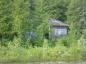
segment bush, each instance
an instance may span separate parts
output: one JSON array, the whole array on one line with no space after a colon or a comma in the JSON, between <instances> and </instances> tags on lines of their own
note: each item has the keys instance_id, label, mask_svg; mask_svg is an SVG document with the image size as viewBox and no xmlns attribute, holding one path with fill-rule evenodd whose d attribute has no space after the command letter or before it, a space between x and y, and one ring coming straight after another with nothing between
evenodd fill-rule
<instances>
[{"instance_id":1,"label":"bush","mask_svg":"<svg viewBox=\"0 0 86 64\"><path fill-rule=\"evenodd\" d=\"M44 47L37 47L37 46L33 48L34 47L30 47L26 48L20 46L20 42L21 42L19 38L15 38L13 42L10 41L7 47L3 46L0 46L0 59L2 63L2 61L6 62L10 62L8 61L13 62L17 62L22 61L20 62L33 61L43 61L41 62L46 61L57 61L62 60L60 61L64 60L69 61L73 60L73 61L77 60L81 60L81 59L85 60L86 58L86 46L79 48L81 47L77 47L77 45L73 44L73 46L68 47L64 45L65 41L64 39L61 39L56 42L56 46L52 47L49 47L48 42L48 40L44 39L43 46Z\"/></svg>"},{"instance_id":2,"label":"bush","mask_svg":"<svg viewBox=\"0 0 86 64\"><path fill-rule=\"evenodd\" d=\"M78 46L80 50L81 59L86 60L86 40L83 35L78 41Z\"/></svg>"}]
</instances>

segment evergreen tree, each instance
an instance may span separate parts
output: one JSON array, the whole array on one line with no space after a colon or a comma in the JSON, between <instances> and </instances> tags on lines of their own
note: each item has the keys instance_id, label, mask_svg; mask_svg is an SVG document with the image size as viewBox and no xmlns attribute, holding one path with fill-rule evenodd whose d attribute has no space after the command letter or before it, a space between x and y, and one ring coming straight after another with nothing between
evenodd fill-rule
<instances>
[{"instance_id":1,"label":"evergreen tree","mask_svg":"<svg viewBox=\"0 0 86 64\"><path fill-rule=\"evenodd\" d=\"M11 26L12 28L12 23L11 12L10 7L11 9L11 4L12 4L11 0L0 0L0 38L7 39L8 38L8 34L11 33L11 28L12 30Z\"/></svg>"},{"instance_id":2,"label":"evergreen tree","mask_svg":"<svg viewBox=\"0 0 86 64\"><path fill-rule=\"evenodd\" d=\"M80 13L81 17L80 19L81 19L79 23L80 30L83 36L84 35L85 37L86 33L85 35L86 31L86 7L85 9L86 3L85 4L86 0L82 0L81 3L80 7L81 5L81 15Z\"/></svg>"},{"instance_id":3,"label":"evergreen tree","mask_svg":"<svg viewBox=\"0 0 86 64\"><path fill-rule=\"evenodd\" d=\"M13 4L12 7L13 5L12 10L13 24L13 32L17 32L18 34L22 34L27 31L29 30L29 24L30 26L29 17L29 1L27 0L13 0Z\"/></svg>"},{"instance_id":4,"label":"evergreen tree","mask_svg":"<svg viewBox=\"0 0 86 64\"><path fill-rule=\"evenodd\" d=\"M38 45L38 46L42 46L42 44L44 39L44 32L45 32L45 28L46 28L48 22L48 14L45 12L45 3L44 3L44 0L35 0L35 1L32 1L32 5L33 7L31 9L32 10L32 18L31 19L32 19L32 31L36 34L37 37L36 37L37 38L35 42L36 42L36 45ZM45 28L44 27L45 26ZM34 5L34 6L33 5ZM30 13L31 14L31 13Z\"/></svg>"},{"instance_id":5,"label":"evergreen tree","mask_svg":"<svg viewBox=\"0 0 86 64\"><path fill-rule=\"evenodd\" d=\"M80 30L79 26L80 18L81 9L80 8L80 2L82 1L78 0L71 0L71 1L68 7L67 16L67 23L69 24L70 32L69 32L71 40L74 39L76 39L80 37L80 31L78 30Z\"/></svg>"},{"instance_id":6,"label":"evergreen tree","mask_svg":"<svg viewBox=\"0 0 86 64\"><path fill-rule=\"evenodd\" d=\"M67 2L69 1L63 0L45 0L46 4L46 12L48 12L48 13L50 17L50 18L54 18L62 20L66 20L66 17L65 12L67 11L67 7L68 3Z\"/></svg>"}]
</instances>

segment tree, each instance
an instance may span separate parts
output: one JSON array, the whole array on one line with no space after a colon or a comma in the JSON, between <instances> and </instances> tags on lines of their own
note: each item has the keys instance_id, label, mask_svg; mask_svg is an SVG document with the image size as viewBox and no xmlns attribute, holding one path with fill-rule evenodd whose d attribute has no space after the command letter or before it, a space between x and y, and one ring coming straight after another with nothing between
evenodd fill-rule
<instances>
[{"instance_id":1,"label":"tree","mask_svg":"<svg viewBox=\"0 0 86 64\"><path fill-rule=\"evenodd\" d=\"M85 32L86 34L86 7L85 9L86 3L85 4L86 1L84 0L82 0L81 3L80 7L81 5L81 18L79 19L81 19L79 23L80 30L82 34L82 35L86 36ZM85 36L85 38L86 38L86 37Z\"/></svg>"},{"instance_id":2,"label":"tree","mask_svg":"<svg viewBox=\"0 0 86 64\"><path fill-rule=\"evenodd\" d=\"M44 32L45 32L45 28L46 28L48 22L48 14L45 12L45 3L44 3L44 0L35 0L35 1L31 0L31 3L30 4L31 4L30 10L31 10L31 12L30 15L32 16L30 18L31 19L32 28L31 31L36 34L37 37L36 37L36 41L35 40L36 44L35 45L37 45L37 46L42 46L43 43L43 40L44 40ZM44 27L45 26L45 28ZM31 3L32 3L32 4Z\"/></svg>"},{"instance_id":3,"label":"tree","mask_svg":"<svg viewBox=\"0 0 86 64\"><path fill-rule=\"evenodd\" d=\"M29 1L27 0L13 0L12 10L13 24L13 32L16 32L20 35L29 30L30 26L29 28L30 23L29 18Z\"/></svg>"},{"instance_id":4,"label":"tree","mask_svg":"<svg viewBox=\"0 0 86 64\"><path fill-rule=\"evenodd\" d=\"M78 0L71 0L71 1L68 7L67 16L67 22L70 26L70 30L71 38L73 35L73 39L77 39L79 37L80 33L80 31L78 30L80 30L79 26L80 18L81 9L80 8L80 2L82 1Z\"/></svg>"},{"instance_id":5,"label":"tree","mask_svg":"<svg viewBox=\"0 0 86 64\"><path fill-rule=\"evenodd\" d=\"M68 0L45 0L46 8L46 13L47 11L51 19L52 18L63 20L66 20L66 16L65 13L67 10Z\"/></svg>"},{"instance_id":6,"label":"tree","mask_svg":"<svg viewBox=\"0 0 86 64\"><path fill-rule=\"evenodd\" d=\"M9 32L10 34L12 30L11 26L12 28L12 23L11 12L10 7L11 9L11 4L12 4L11 0L6 0L8 1L4 0L0 0L0 39L8 39L9 37L8 38Z\"/></svg>"}]
</instances>

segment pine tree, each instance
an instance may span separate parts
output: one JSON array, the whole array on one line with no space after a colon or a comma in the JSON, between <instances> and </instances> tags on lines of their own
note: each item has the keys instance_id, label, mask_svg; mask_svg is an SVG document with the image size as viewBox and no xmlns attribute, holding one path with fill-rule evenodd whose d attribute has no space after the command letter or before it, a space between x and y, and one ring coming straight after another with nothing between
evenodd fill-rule
<instances>
[{"instance_id":1,"label":"pine tree","mask_svg":"<svg viewBox=\"0 0 86 64\"><path fill-rule=\"evenodd\" d=\"M68 1L64 0L45 0L46 2L46 13L47 11L51 19L52 18L63 20L66 20L66 16L65 13L67 10Z\"/></svg>"},{"instance_id":2,"label":"pine tree","mask_svg":"<svg viewBox=\"0 0 86 64\"><path fill-rule=\"evenodd\" d=\"M81 36L78 35L80 35L80 31L79 30L81 29L79 29L80 15L81 11L80 6L80 2L82 1L78 0L71 0L71 1L68 7L67 16L67 23L69 24L70 32L69 31L71 39L76 39Z\"/></svg>"},{"instance_id":3,"label":"pine tree","mask_svg":"<svg viewBox=\"0 0 86 64\"><path fill-rule=\"evenodd\" d=\"M19 33L17 34L21 34L29 30L29 24L30 26L29 17L29 1L27 0L13 0L12 10L13 24L13 31Z\"/></svg>"},{"instance_id":4,"label":"pine tree","mask_svg":"<svg viewBox=\"0 0 86 64\"><path fill-rule=\"evenodd\" d=\"M45 11L45 5L44 0L34 0L36 1L31 1L32 5L30 6L33 6L29 9L31 9L31 13L30 13L32 17L30 18L32 21L31 20L32 24L32 30L31 28L32 32L34 32L35 33L37 37L35 38L37 38L35 42L36 42L36 45L41 46L42 46L42 45L44 38L44 34L46 26L47 26L48 19L48 15ZM44 27L45 25L45 28Z\"/></svg>"},{"instance_id":5,"label":"pine tree","mask_svg":"<svg viewBox=\"0 0 86 64\"><path fill-rule=\"evenodd\" d=\"M11 10L10 10L12 2L9 0L0 0L0 37L1 35L0 39L1 38L5 39L3 38L7 39L8 38L8 34L11 33L11 28L12 30L11 26L12 28L12 21L11 14Z\"/></svg>"},{"instance_id":6,"label":"pine tree","mask_svg":"<svg viewBox=\"0 0 86 64\"><path fill-rule=\"evenodd\" d=\"M86 33L86 9L85 6L86 6L86 3L85 4L86 0L83 0L81 1L81 5L80 6L81 6L81 18L80 19L81 19L79 23L80 30L83 36L84 35L85 36L86 34L85 34ZM86 37L85 38L86 38Z\"/></svg>"}]
</instances>

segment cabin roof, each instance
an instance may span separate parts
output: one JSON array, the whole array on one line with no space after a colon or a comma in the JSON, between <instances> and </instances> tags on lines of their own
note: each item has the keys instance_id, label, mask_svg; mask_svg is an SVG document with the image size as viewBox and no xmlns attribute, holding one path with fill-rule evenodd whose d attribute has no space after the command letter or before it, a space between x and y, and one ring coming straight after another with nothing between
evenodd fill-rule
<instances>
[{"instance_id":1,"label":"cabin roof","mask_svg":"<svg viewBox=\"0 0 86 64\"><path fill-rule=\"evenodd\" d=\"M53 26L69 26L63 22L59 20L53 19L49 19L49 24Z\"/></svg>"}]
</instances>

